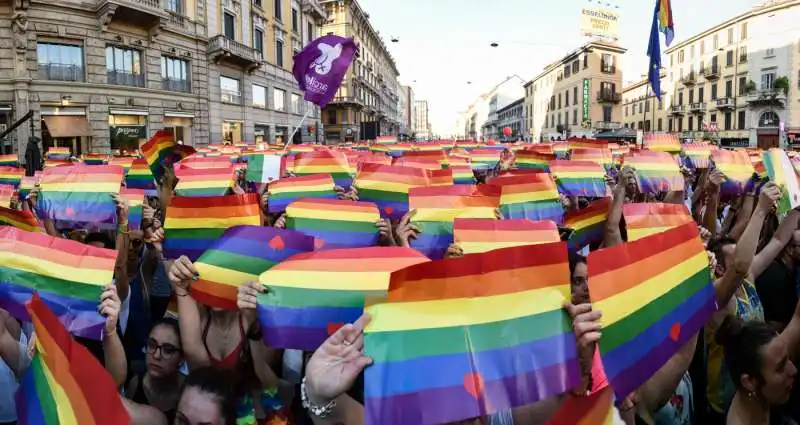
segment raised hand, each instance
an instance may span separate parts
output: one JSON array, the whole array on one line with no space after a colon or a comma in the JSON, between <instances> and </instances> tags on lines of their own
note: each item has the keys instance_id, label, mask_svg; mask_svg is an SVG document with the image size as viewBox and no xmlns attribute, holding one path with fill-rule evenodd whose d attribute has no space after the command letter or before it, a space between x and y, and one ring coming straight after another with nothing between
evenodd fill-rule
<instances>
[{"instance_id":1,"label":"raised hand","mask_svg":"<svg viewBox=\"0 0 800 425\"><path fill-rule=\"evenodd\" d=\"M379 231L380 241L381 246L395 246L396 244L393 234L391 224L389 220L383 219L379 219L375 224Z\"/></svg>"},{"instance_id":2,"label":"raised hand","mask_svg":"<svg viewBox=\"0 0 800 425\"><path fill-rule=\"evenodd\" d=\"M98 308L98 312L106 318L104 327L104 331L106 334L110 334L116 331L119 315L121 308L121 302L118 295L116 287L114 284L103 286L103 290L100 296L100 302Z\"/></svg>"},{"instance_id":3,"label":"raised hand","mask_svg":"<svg viewBox=\"0 0 800 425\"><path fill-rule=\"evenodd\" d=\"M399 245L405 247L410 247L410 240L415 239L421 231L418 227L410 222L416 211L412 209L402 217L396 229L396 240Z\"/></svg>"},{"instance_id":4,"label":"raised hand","mask_svg":"<svg viewBox=\"0 0 800 425\"><path fill-rule=\"evenodd\" d=\"M176 295L182 296L187 294L191 281L196 280L200 277L198 273L190 259L186 256L182 256L173 262L168 272L168 277L173 286L177 289L180 289L185 293Z\"/></svg>"},{"instance_id":5,"label":"raised hand","mask_svg":"<svg viewBox=\"0 0 800 425\"><path fill-rule=\"evenodd\" d=\"M256 310L258 302L257 298L258 294L266 292L266 288L261 284L257 282L248 282L238 287L237 300L237 305L244 318L246 323L251 323L255 321L256 317Z\"/></svg>"},{"instance_id":6,"label":"raised hand","mask_svg":"<svg viewBox=\"0 0 800 425\"><path fill-rule=\"evenodd\" d=\"M455 244L451 244L447 249L445 253L445 258L455 258L462 257L464 254L463 250L459 245Z\"/></svg>"}]
</instances>

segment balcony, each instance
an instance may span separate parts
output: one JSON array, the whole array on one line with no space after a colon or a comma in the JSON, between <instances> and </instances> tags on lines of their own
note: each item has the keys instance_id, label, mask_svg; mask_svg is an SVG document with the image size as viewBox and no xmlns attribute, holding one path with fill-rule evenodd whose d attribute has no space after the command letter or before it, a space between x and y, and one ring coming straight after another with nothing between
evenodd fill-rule
<instances>
[{"instance_id":1,"label":"balcony","mask_svg":"<svg viewBox=\"0 0 800 425\"><path fill-rule=\"evenodd\" d=\"M324 7L320 3L318 0L302 0L302 11L309 14L318 21L326 20L328 15Z\"/></svg>"},{"instance_id":2,"label":"balcony","mask_svg":"<svg viewBox=\"0 0 800 425\"><path fill-rule=\"evenodd\" d=\"M167 91L184 92L191 92L191 86L190 81L186 80L181 80L168 78L164 78L162 81L162 89Z\"/></svg>"},{"instance_id":3,"label":"balcony","mask_svg":"<svg viewBox=\"0 0 800 425\"><path fill-rule=\"evenodd\" d=\"M104 32L112 21L117 21L136 26L148 30L151 37L157 36L160 29L169 18L168 13L162 0L95 0L95 12Z\"/></svg>"},{"instance_id":4,"label":"balcony","mask_svg":"<svg viewBox=\"0 0 800 425\"><path fill-rule=\"evenodd\" d=\"M42 80L60 81L84 82L84 70L82 66L70 64L63 64L53 63L41 64L38 65L38 78Z\"/></svg>"},{"instance_id":5,"label":"balcony","mask_svg":"<svg viewBox=\"0 0 800 425\"><path fill-rule=\"evenodd\" d=\"M686 86L693 86L696 82L696 76L694 72L690 72L689 74L681 78L681 82Z\"/></svg>"},{"instance_id":6,"label":"balcony","mask_svg":"<svg viewBox=\"0 0 800 425\"><path fill-rule=\"evenodd\" d=\"M689 109L691 113L704 113L706 110L706 106L704 102L694 102L696 103L692 103L689 105Z\"/></svg>"},{"instance_id":7,"label":"balcony","mask_svg":"<svg viewBox=\"0 0 800 425\"><path fill-rule=\"evenodd\" d=\"M748 56L746 55L748 54L744 54L739 56L739 63L747 63Z\"/></svg>"},{"instance_id":8,"label":"balcony","mask_svg":"<svg viewBox=\"0 0 800 425\"><path fill-rule=\"evenodd\" d=\"M110 70L112 71L107 71L107 80L108 84L117 85L137 87L145 87L145 80L143 74L136 74L128 72L118 71Z\"/></svg>"},{"instance_id":9,"label":"balcony","mask_svg":"<svg viewBox=\"0 0 800 425\"><path fill-rule=\"evenodd\" d=\"M716 100L716 105L717 109L723 110L726 109L735 109L735 103L733 99L729 97L724 97Z\"/></svg>"},{"instance_id":10,"label":"balcony","mask_svg":"<svg viewBox=\"0 0 800 425\"><path fill-rule=\"evenodd\" d=\"M671 115L681 115L685 114L685 106L683 105L674 105L670 107L670 111L669 111Z\"/></svg>"},{"instance_id":11,"label":"balcony","mask_svg":"<svg viewBox=\"0 0 800 425\"><path fill-rule=\"evenodd\" d=\"M622 94L609 90L600 90L597 92L596 99L597 101L603 103L612 103L617 104L621 102L622 98Z\"/></svg>"},{"instance_id":12,"label":"balcony","mask_svg":"<svg viewBox=\"0 0 800 425\"><path fill-rule=\"evenodd\" d=\"M264 62L263 66L261 67L261 71L265 74L268 80L275 81L282 81L287 83L293 85L297 84L292 73L282 68L268 62ZM344 80L343 83L344 86Z\"/></svg>"},{"instance_id":13,"label":"balcony","mask_svg":"<svg viewBox=\"0 0 800 425\"><path fill-rule=\"evenodd\" d=\"M622 123L616 122L599 121L594 123L594 128L597 130L616 130L622 128Z\"/></svg>"},{"instance_id":14,"label":"balcony","mask_svg":"<svg viewBox=\"0 0 800 425\"><path fill-rule=\"evenodd\" d=\"M756 90L747 94L747 101L750 107L770 107L785 108L787 101L787 97L783 90L772 88L774 89Z\"/></svg>"},{"instance_id":15,"label":"balcony","mask_svg":"<svg viewBox=\"0 0 800 425\"><path fill-rule=\"evenodd\" d=\"M352 96L336 96L331 100L330 104L353 105L360 106L364 106L363 102L359 101L356 97Z\"/></svg>"},{"instance_id":16,"label":"balcony","mask_svg":"<svg viewBox=\"0 0 800 425\"><path fill-rule=\"evenodd\" d=\"M703 74L706 79L707 80L711 81L713 80L717 80L720 76L719 71L719 67L717 66L712 66L714 65L706 67L703 71Z\"/></svg>"},{"instance_id":17,"label":"balcony","mask_svg":"<svg viewBox=\"0 0 800 425\"><path fill-rule=\"evenodd\" d=\"M216 63L225 61L241 67L249 73L252 73L263 64L263 54L255 49L239 42L228 38L223 35L218 35L209 40L207 51L210 59Z\"/></svg>"}]
</instances>

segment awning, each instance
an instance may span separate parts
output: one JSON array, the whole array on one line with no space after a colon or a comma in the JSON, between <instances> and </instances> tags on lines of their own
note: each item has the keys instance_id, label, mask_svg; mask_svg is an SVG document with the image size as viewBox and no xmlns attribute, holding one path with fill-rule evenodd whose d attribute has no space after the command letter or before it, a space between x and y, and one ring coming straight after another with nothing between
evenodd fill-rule
<instances>
[{"instance_id":1,"label":"awning","mask_svg":"<svg viewBox=\"0 0 800 425\"><path fill-rule=\"evenodd\" d=\"M90 136L92 135L88 121L85 116L44 116L42 117L52 137L69 137Z\"/></svg>"}]
</instances>

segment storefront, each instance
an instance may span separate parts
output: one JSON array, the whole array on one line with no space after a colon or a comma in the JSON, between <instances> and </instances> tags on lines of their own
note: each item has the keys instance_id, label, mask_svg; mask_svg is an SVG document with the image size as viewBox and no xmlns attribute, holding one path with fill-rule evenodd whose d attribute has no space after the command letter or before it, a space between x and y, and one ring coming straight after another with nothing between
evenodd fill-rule
<instances>
[{"instance_id":1,"label":"storefront","mask_svg":"<svg viewBox=\"0 0 800 425\"><path fill-rule=\"evenodd\" d=\"M181 141L188 145L194 145L192 137L192 131L194 114L182 112L175 112L167 111L164 115L164 124L165 130L171 133L176 141Z\"/></svg>"},{"instance_id":2,"label":"storefront","mask_svg":"<svg viewBox=\"0 0 800 425\"><path fill-rule=\"evenodd\" d=\"M140 110L115 110L113 109L109 111L110 146L113 154L119 153L123 154L133 152L139 149L140 146L148 140L147 133L147 124L148 112Z\"/></svg>"},{"instance_id":3,"label":"storefront","mask_svg":"<svg viewBox=\"0 0 800 425\"><path fill-rule=\"evenodd\" d=\"M269 139L269 126L264 124L254 124L254 135L255 143L268 143Z\"/></svg>"},{"instance_id":4,"label":"storefront","mask_svg":"<svg viewBox=\"0 0 800 425\"><path fill-rule=\"evenodd\" d=\"M243 138L242 127L242 121L222 121L222 142L224 143L233 144L242 143Z\"/></svg>"},{"instance_id":5,"label":"storefront","mask_svg":"<svg viewBox=\"0 0 800 425\"><path fill-rule=\"evenodd\" d=\"M286 137L288 137L289 133L287 127L277 126L275 128L275 144L283 145L286 141Z\"/></svg>"},{"instance_id":6,"label":"storefront","mask_svg":"<svg viewBox=\"0 0 800 425\"><path fill-rule=\"evenodd\" d=\"M732 131L723 131L717 133L721 147L736 147L750 147L750 135L748 130L734 130Z\"/></svg>"},{"instance_id":7,"label":"storefront","mask_svg":"<svg viewBox=\"0 0 800 425\"><path fill-rule=\"evenodd\" d=\"M78 156L88 153L92 153L90 141L91 132L84 107L80 107L58 106L59 107L42 107L40 113L41 117L42 141L42 145L45 153L50 147L69 147L73 156Z\"/></svg>"}]
</instances>

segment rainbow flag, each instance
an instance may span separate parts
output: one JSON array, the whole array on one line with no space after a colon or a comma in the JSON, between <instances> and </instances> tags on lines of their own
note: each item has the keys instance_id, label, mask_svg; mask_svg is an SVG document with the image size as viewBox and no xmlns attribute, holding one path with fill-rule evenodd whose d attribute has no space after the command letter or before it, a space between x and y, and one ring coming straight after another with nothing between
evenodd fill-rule
<instances>
[{"instance_id":1,"label":"rainbow flag","mask_svg":"<svg viewBox=\"0 0 800 425\"><path fill-rule=\"evenodd\" d=\"M71 223L87 223L100 224L105 226L112 225L116 222L116 207L111 195L119 193L124 171L120 166L105 165L97 166L75 165L67 167L61 167L45 170L41 177L40 186L41 190L36 207L42 218Z\"/></svg>"},{"instance_id":2,"label":"rainbow flag","mask_svg":"<svg viewBox=\"0 0 800 425\"><path fill-rule=\"evenodd\" d=\"M570 297L570 280L566 246L563 242L515 247L411 266L392 274L387 301L366 307L372 319L365 330L364 353L373 359L373 364L364 372L365 424L372 425L439 424L488 415L502 410L533 403L573 387L579 380L579 363L571 321L562 305Z\"/></svg>"},{"instance_id":3,"label":"rainbow flag","mask_svg":"<svg viewBox=\"0 0 800 425\"><path fill-rule=\"evenodd\" d=\"M71 152L70 148L66 147L51 147L46 151L45 158L48 160L62 161L66 161L70 160L71 156Z\"/></svg>"},{"instance_id":4,"label":"rainbow flag","mask_svg":"<svg viewBox=\"0 0 800 425\"><path fill-rule=\"evenodd\" d=\"M593 308L602 311L603 337L598 344L605 372L618 399L626 397L654 374L695 334L704 326L717 309L714 290L708 268L708 257L702 244L696 224L689 223L633 242L591 252L588 258L589 286Z\"/></svg>"},{"instance_id":5,"label":"rainbow flag","mask_svg":"<svg viewBox=\"0 0 800 425\"><path fill-rule=\"evenodd\" d=\"M258 194L253 193L242 195L234 195L210 197L173 197L167 209L164 225L165 232L164 253L167 258L177 258L184 254L194 262L205 251L230 227L241 225L261 226L262 221Z\"/></svg>"},{"instance_id":6,"label":"rainbow flag","mask_svg":"<svg viewBox=\"0 0 800 425\"><path fill-rule=\"evenodd\" d=\"M426 257L412 249L400 247L370 247L366 248L333 249L295 255L268 270L261 275L260 281L269 287L269 292L260 295L257 310L265 341L275 348L290 348L314 351L331 334L345 324L354 322L362 314L366 300L385 297L391 273L413 265L428 261Z\"/></svg>"},{"instance_id":7,"label":"rainbow flag","mask_svg":"<svg viewBox=\"0 0 800 425\"><path fill-rule=\"evenodd\" d=\"M564 144L568 145L569 150L584 148L597 149L609 149L609 142L605 140L570 137ZM554 145L554 151L555 149L555 144Z\"/></svg>"},{"instance_id":8,"label":"rainbow flag","mask_svg":"<svg viewBox=\"0 0 800 425\"><path fill-rule=\"evenodd\" d=\"M551 153L544 153L534 150L520 150L515 153L515 161L514 163L517 168L524 169L538 169L550 172L549 171L549 162L555 159L555 155Z\"/></svg>"},{"instance_id":9,"label":"rainbow flag","mask_svg":"<svg viewBox=\"0 0 800 425\"><path fill-rule=\"evenodd\" d=\"M573 161L585 161L594 162L602 166L606 169L612 168L613 164L611 150L607 148L576 148L572 150L571 159Z\"/></svg>"},{"instance_id":10,"label":"rainbow flag","mask_svg":"<svg viewBox=\"0 0 800 425\"><path fill-rule=\"evenodd\" d=\"M302 198L337 199L337 195L334 189L334 182L330 175L324 174L313 174L307 176L283 178L269 185L268 190L269 195L268 210L271 213L283 213L288 205Z\"/></svg>"},{"instance_id":11,"label":"rainbow flag","mask_svg":"<svg viewBox=\"0 0 800 425\"><path fill-rule=\"evenodd\" d=\"M448 246L454 242L453 235L453 223L456 218L481 218L496 219L495 210L499 208L501 192L499 187L491 186L452 185L448 186L419 187L409 189L409 209L417 210L411 220L421 231L416 239L410 240L410 245L430 258L435 259L442 258Z\"/></svg>"},{"instance_id":12,"label":"rainbow flag","mask_svg":"<svg viewBox=\"0 0 800 425\"><path fill-rule=\"evenodd\" d=\"M659 31L664 33L666 45L669 46L674 38L674 23L671 6L671 0L658 0L657 4L658 10L658 19L657 19Z\"/></svg>"},{"instance_id":13,"label":"rainbow flag","mask_svg":"<svg viewBox=\"0 0 800 425\"><path fill-rule=\"evenodd\" d=\"M582 161L576 161L556 160L550 162L550 168L551 172L555 178L560 192L568 196L601 197L609 196L610 192L605 182L605 171L602 166L594 162Z\"/></svg>"},{"instance_id":14,"label":"rainbow flag","mask_svg":"<svg viewBox=\"0 0 800 425\"><path fill-rule=\"evenodd\" d=\"M391 165L410 168L416 168L426 170L438 170L442 169L442 164L438 160L429 158L410 158L405 155L394 159Z\"/></svg>"},{"instance_id":15,"label":"rainbow flag","mask_svg":"<svg viewBox=\"0 0 800 425\"><path fill-rule=\"evenodd\" d=\"M22 200L26 199L30 193L39 183L40 178L36 176L23 176L20 182L18 189L19 198Z\"/></svg>"},{"instance_id":16,"label":"rainbow flag","mask_svg":"<svg viewBox=\"0 0 800 425\"><path fill-rule=\"evenodd\" d=\"M25 169L21 168L0 166L0 184L5 185L10 185L16 188L19 186L22 179L25 175Z\"/></svg>"},{"instance_id":17,"label":"rainbow flag","mask_svg":"<svg viewBox=\"0 0 800 425\"><path fill-rule=\"evenodd\" d=\"M714 145L703 143L695 143L691 144L686 144L682 145L682 148L687 160L686 162L689 167L696 169L707 169L710 165L711 152L718 149Z\"/></svg>"},{"instance_id":18,"label":"rainbow flag","mask_svg":"<svg viewBox=\"0 0 800 425\"><path fill-rule=\"evenodd\" d=\"M687 208L684 204L644 203L631 203L623 205L623 215L627 230L627 239L629 242L644 238L685 224L694 222Z\"/></svg>"},{"instance_id":19,"label":"rainbow flag","mask_svg":"<svg viewBox=\"0 0 800 425\"><path fill-rule=\"evenodd\" d=\"M742 150L719 150L710 152L715 168L725 174L726 180L721 187L721 193L727 195L739 195L751 190L754 184L754 178L755 170L746 151Z\"/></svg>"},{"instance_id":20,"label":"rainbow flag","mask_svg":"<svg viewBox=\"0 0 800 425\"><path fill-rule=\"evenodd\" d=\"M552 144L552 150L558 159L562 159L566 158L569 152L570 147L568 142L557 142ZM593 146L587 146L590 147L595 147ZM599 146L602 147L604 146Z\"/></svg>"},{"instance_id":21,"label":"rainbow flag","mask_svg":"<svg viewBox=\"0 0 800 425\"><path fill-rule=\"evenodd\" d=\"M225 168L230 166L233 162L228 156L210 157L200 157L196 155L193 155L181 160L180 165L185 168L199 169L216 168Z\"/></svg>"},{"instance_id":22,"label":"rainbow flag","mask_svg":"<svg viewBox=\"0 0 800 425\"><path fill-rule=\"evenodd\" d=\"M564 220L564 226L573 229L574 232L568 242L568 247L572 252L576 252L588 245L602 242L604 238L606 220L609 208L611 203L609 198L604 198L591 202L587 208L576 211L571 211L566 214Z\"/></svg>"},{"instance_id":23,"label":"rainbow flag","mask_svg":"<svg viewBox=\"0 0 800 425\"><path fill-rule=\"evenodd\" d=\"M453 178L453 183L459 185L471 185L475 184L475 180L474 173L472 170L471 165L455 165L451 164L448 168L452 172Z\"/></svg>"},{"instance_id":24,"label":"rainbow flag","mask_svg":"<svg viewBox=\"0 0 800 425\"><path fill-rule=\"evenodd\" d=\"M163 130L159 130L145 143L139 148L150 169L153 176L159 181L163 175L163 166L169 166L195 153L195 150L191 146L177 144L172 135L167 131Z\"/></svg>"},{"instance_id":25,"label":"rainbow flag","mask_svg":"<svg viewBox=\"0 0 800 425\"><path fill-rule=\"evenodd\" d=\"M563 220L564 212L558 191L551 175L546 173L537 173L517 176L504 176L492 178L487 184L501 188L500 211L504 218L509 219L550 220L560 224Z\"/></svg>"},{"instance_id":26,"label":"rainbow flag","mask_svg":"<svg viewBox=\"0 0 800 425\"><path fill-rule=\"evenodd\" d=\"M90 425L110 424L131 425L131 420L123 404L114 381L108 372L86 348L72 339L68 332L38 295L34 295L28 308L36 337L36 352L21 381L21 386L15 396L19 425L85 424Z\"/></svg>"},{"instance_id":27,"label":"rainbow flag","mask_svg":"<svg viewBox=\"0 0 800 425\"><path fill-rule=\"evenodd\" d=\"M69 159L49 159L49 158L45 160L44 165L44 169L54 168L68 166L72 165L72 161L68 158Z\"/></svg>"},{"instance_id":28,"label":"rainbow flag","mask_svg":"<svg viewBox=\"0 0 800 425\"><path fill-rule=\"evenodd\" d=\"M196 169L179 166L175 168L175 174L178 179L178 183L175 188L175 193L179 196L196 197L219 196L227 194L233 186L234 182L234 168L229 164L224 168L218 168Z\"/></svg>"},{"instance_id":29,"label":"rainbow flag","mask_svg":"<svg viewBox=\"0 0 800 425\"><path fill-rule=\"evenodd\" d=\"M636 154L632 154L624 158L623 165L634 167L639 188L642 193L653 193L684 190L685 180L678 165L669 153L663 152L645 151Z\"/></svg>"},{"instance_id":30,"label":"rainbow flag","mask_svg":"<svg viewBox=\"0 0 800 425\"><path fill-rule=\"evenodd\" d=\"M778 203L777 213L783 214L800 205L800 185L798 182L798 177L788 156L782 149L773 148L763 153L763 163L770 181L774 182L781 190L782 194L781 198Z\"/></svg>"},{"instance_id":31,"label":"rainbow flag","mask_svg":"<svg viewBox=\"0 0 800 425\"><path fill-rule=\"evenodd\" d=\"M212 307L230 310L237 310L237 293L239 286L245 283L258 281L259 275L292 256L301 253L314 251L314 238L295 231L258 226L236 226L226 230L194 263L200 278L191 284L192 297L199 302Z\"/></svg>"},{"instance_id":32,"label":"rainbow flag","mask_svg":"<svg viewBox=\"0 0 800 425\"><path fill-rule=\"evenodd\" d=\"M157 188L156 187L153 175L147 163L144 159L140 159L136 158L132 163L125 177L125 184L127 188L132 188L149 190Z\"/></svg>"},{"instance_id":33,"label":"rainbow flag","mask_svg":"<svg viewBox=\"0 0 800 425\"><path fill-rule=\"evenodd\" d=\"M288 205L286 209L286 228L299 231L315 238L315 244L318 249L367 247L377 245L379 237L378 230L375 224L381 218L375 203L333 199L303 198Z\"/></svg>"},{"instance_id":34,"label":"rainbow flag","mask_svg":"<svg viewBox=\"0 0 800 425\"><path fill-rule=\"evenodd\" d=\"M23 210L17 210L0 206L0 225L10 226L30 232L36 233L40 231L39 223L35 215L31 211Z\"/></svg>"},{"instance_id":35,"label":"rainbow flag","mask_svg":"<svg viewBox=\"0 0 800 425\"><path fill-rule=\"evenodd\" d=\"M0 166L9 167L15 167L19 166L19 162L18 155L16 154L7 154L5 155L0 155Z\"/></svg>"},{"instance_id":36,"label":"rainbow flag","mask_svg":"<svg viewBox=\"0 0 800 425\"><path fill-rule=\"evenodd\" d=\"M408 193L410 188L449 185L453 182L451 170L431 170L420 168L397 166L390 166L374 164L362 164L356 177L355 182L360 200L375 203L378 207L382 217L398 219L408 212Z\"/></svg>"},{"instance_id":37,"label":"rainbow flag","mask_svg":"<svg viewBox=\"0 0 800 425\"><path fill-rule=\"evenodd\" d=\"M87 165L105 165L108 161L108 155L102 154L84 154L81 158L83 163Z\"/></svg>"},{"instance_id":38,"label":"rainbow flag","mask_svg":"<svg viewBox=\"0 0 800 425\"><path fill-rule=\"evenodd\" d=\"M129 205L128 220L129 224L127 229L132 230L137 230L141 228L142 219L143 217L143 207L145 200L145 190L141 189L136 189L120 188L120 197L126 199Z\"/></svg>"},{"instance_id":39,"label":"rainbow flag","mask_svg":"<svg viewBox=\"0 0 800 425\"><path fill-rule=\"evenodd\" d=\"M614 396L611 388L607 387L597 392L586 396L576 396L568 393L564 401L556 412L548 421L546 425L611 425L624 423L620 418L614 406Z\"/></svg>"},{"instance_id":40,"label":"rainbow flag","mask_svg":"<svg viewBox=\"0 0 800 425\"><path fill-rule=\"evenodd\" d=\"M12 199L16 196L16 190L14 186L8 185L0 185L0 207L11 208Z\"/></svg>"},{"instance_id":41,"label":"rainbow flag","mask_svg":"<svg viewBox=\"0 0 800 425\"><path fill-rule=\"evenodd\" d=\"M96 310L103 285L112 284L117 251L99 248L63 238L25 231L14 227L0 226L0 306L19 320L31 321L24 306L36 291L71 332L77 335L94 339L101 339L105 320Z\"/></svg>"},{"instance_id":42,"label":"rainbow flag","mask_svg":"<svg viewBox=\"0 0 800 425\"><path fill-rule=\"evenodd\" d=\"M558 229L555 223L551 221L534 221L523 219L500 220L456 218L454 222L454 242L463 250L464 254L482 253L497 249L519 246L551 243L560 241Z\"/></svg>"},{"instance_id":43,"label":"rainbow flag","mask_svg":"<svg viewBox=\"0 0 800 425\"><path fill-rule=\"evenodd\" d=\"M246 181L257 183L271 183L281 178L281 155L265 154L249 154L247 161L247 169L245 177Z\"/></svg>"},{"instance_id":44,"label":"rainbow flag","mask_svg":"<svg viewBox=\"0 0 800 425\"><path fill-rule=\"evenodd\" d=\"M501 151L489 148L476 148L471 151L470 154L471 165L474 170L485 170L494 168L499 163L501 155Z\"/></svg>"},{"instance_id":45,"label":"rainbow flag","mask_svg":"<svg viewBox=\"0 0 800 425\"><path fill-rule=\"evenodd\" d=\"M645 134L643 141L644 147L651 151L655 151L671 153L681 152L681 145L677 135L675 134L663 134Z\"/></svg>"},{"instance_id":46,"label":"rainbow flag","mask_svg":"<svg viewBox=\"0 0 800 425\"><path fill-rule=\"evenodd\" d=\"M132 168L133 161L137 158L132 156L112 156L107 163L110 165L117 165L122 167L127 172Z\"/></svg>"},{"instance_id":47,"label":"rainbow flag","mask_svg":"<svg viewBox=\"0 0 800 425\"><path fill-rule=\"evenodd\" d=\"M343 188L349 188L352 183L352 179L351 168L345 153L336 151L314 151L297 154L294 158L293 165L293 171L297 176L301 176L313 174L330 174L334 180L335 184Z\"/></svg>"}]
</instances>

